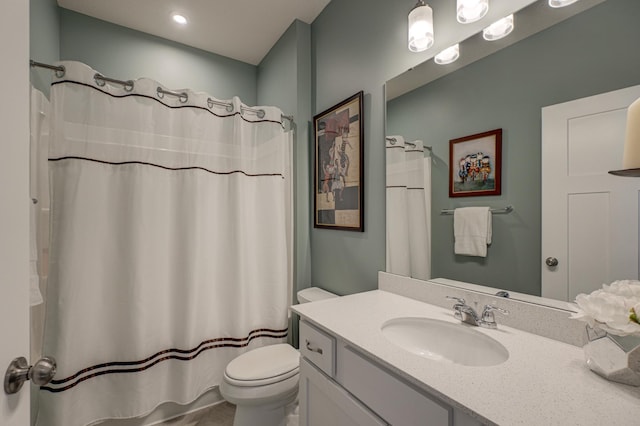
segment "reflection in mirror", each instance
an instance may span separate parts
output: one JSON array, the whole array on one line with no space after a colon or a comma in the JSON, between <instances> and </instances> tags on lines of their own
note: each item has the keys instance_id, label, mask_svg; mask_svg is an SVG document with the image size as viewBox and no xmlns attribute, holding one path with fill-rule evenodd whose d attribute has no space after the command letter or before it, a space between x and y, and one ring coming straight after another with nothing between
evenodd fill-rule
<instances>
[{"instance_id":1,"label":"reflection in mirror","mask_svg":"<svg viewBox=\"0 0 640 426\"><path fill-rule=\"evenodd\" d=\"M536 296L542 295L542 268L548 268L543 259L559 256L541 251L541 193L542 189L541 108L640 84L640 54L636 45L640 32L635 17L640 16L640 3L636 0L581 1L562 9L549 9L547 0L541 0L515 15L516 29L509 37L495 43L512 44L507 47L479 40L480 36L474 36L460 44L460 59L451 65L439 66L431 60L387 82L387 135L402 135L408 140L419 139L433 148L431 156L432 175L431 182L431 276L478 284ZM449 141L496 128L503 128L502 162L502 195L451 199L448 195ZM486 258L454 255L453 216L439 214L444 209L474 206L500 208L511 204L516 208L511 214L492 217L492 241ZM569 13L574 6L580 12L569 18L565 15L553 18L553 13ZM526 18L537 10L545 11L532 22ZM562 264L554 270L566 274ZM593 247L593 250L606 250L606 247ZM560 295L560 299L570 299L569 295ZM636 277L614 277L610 280Z\"/></svg>"}]
</instances>

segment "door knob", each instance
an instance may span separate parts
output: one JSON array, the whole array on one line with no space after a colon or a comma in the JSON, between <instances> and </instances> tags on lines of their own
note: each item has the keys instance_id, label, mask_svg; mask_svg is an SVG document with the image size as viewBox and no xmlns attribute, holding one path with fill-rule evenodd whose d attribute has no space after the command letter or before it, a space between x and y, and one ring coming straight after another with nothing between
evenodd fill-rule
<instances>
[{"instance_id":1,"label":"door knob","mask_svg":"<svg viewBox=\"0 0 640 426\"><path fill-rule=\"evenodd\" d=\"M15 358L10 364L5 374L4 383L4 389L6 394L13 394L18 392L26 380L30 380L36 385L40 386L49 383L55 375L57 368L56 362L54 358L45 356L36 362L33 366L29 366L27 360L23 357Z\"/></svg>"},{"instance_id":2,"label":"door knob","mask_svg":"<svg viewBox=\"0 0 640 426\"><path fill-rule=\"evenodd\" d=\"M558 265L558 261L556 258L552 257L548 257L545 262L547 266L552 267L554 267Z\"/></svg>"}]
</instances>

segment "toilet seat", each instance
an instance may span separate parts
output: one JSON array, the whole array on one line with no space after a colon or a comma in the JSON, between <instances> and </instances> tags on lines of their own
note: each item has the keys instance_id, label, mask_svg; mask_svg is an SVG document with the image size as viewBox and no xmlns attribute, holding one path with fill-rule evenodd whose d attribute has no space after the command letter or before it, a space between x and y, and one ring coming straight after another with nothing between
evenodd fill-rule
<instances>
[{"instance_id":1,"label":"toilet seat","mask_svg":"<svg viewBox=\"0 0 640 426\"><path fill-rule=\"evenodd\" d=\"M287 344L276 344L255 349L247 352L239 356L229 363L226 368L224 374L224 379L230 384L242 387L248 387L263 386L280 382L297 375L299 372L299 360L300 356L298 350Z\"/></svg>"}]
</instances>

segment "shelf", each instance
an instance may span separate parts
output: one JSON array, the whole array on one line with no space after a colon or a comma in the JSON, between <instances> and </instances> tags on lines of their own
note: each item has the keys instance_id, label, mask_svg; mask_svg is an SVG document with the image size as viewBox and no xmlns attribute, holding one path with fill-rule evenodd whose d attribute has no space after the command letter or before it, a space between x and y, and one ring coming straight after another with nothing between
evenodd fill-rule
<instances>
[{"instance_id":1,"label":"shelf","mask_svg":"<svg viewBox=\"0 0 640 426\"><path fill-rule=\"evenodd\" d=\"M635 168L631 169L627 169L610 171L608 173L613 175L627 177L640 177L640 168Z\"/></svg>"}]
</instances>

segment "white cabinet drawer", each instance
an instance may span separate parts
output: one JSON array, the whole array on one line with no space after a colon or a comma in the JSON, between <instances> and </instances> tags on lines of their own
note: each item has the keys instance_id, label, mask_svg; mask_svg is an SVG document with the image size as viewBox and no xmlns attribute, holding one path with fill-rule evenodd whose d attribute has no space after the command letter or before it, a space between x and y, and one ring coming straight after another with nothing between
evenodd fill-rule
<instances>
[{"instance_id":1,"label":"white cabinet drawer","mask_svg":"<svg viewBox=\"0 0 640 426\"><path fill-rule=\"evenodd\" d=\"M343 387L375 412L387 422L395 426L414 425L441 426L450 426L452 419L452 408L428 397L396 377L384 369L365 358L347 346L340 344L337 349L338 368L337 375L337 380Z\"/></svg>"},{"instance_id":2,"label":"white cabinet drawer","mask_svg":"<svg viewBox=\"0 0 640 426\"><path fill-rule=\"evenodd\" d=\"M304 320L300 322L299 337L300 353L330 377L334 377L335 373L335 338L318 329Z\"/></svg>"}]
</instances>

